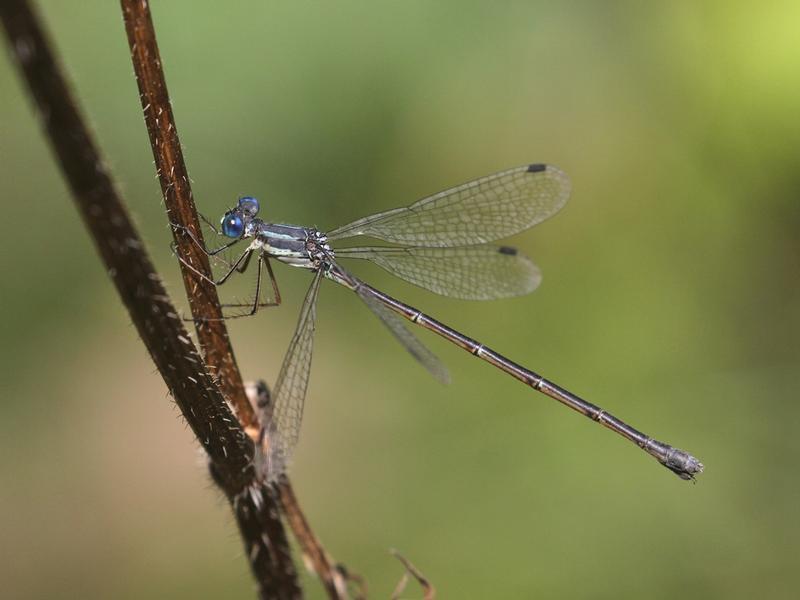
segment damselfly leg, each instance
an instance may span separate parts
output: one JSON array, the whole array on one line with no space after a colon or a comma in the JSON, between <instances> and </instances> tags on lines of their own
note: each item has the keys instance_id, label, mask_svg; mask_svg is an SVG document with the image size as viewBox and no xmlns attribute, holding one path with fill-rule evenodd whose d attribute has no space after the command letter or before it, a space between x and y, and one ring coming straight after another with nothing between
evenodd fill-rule
<instances>
[{"instance_id":1,"label":"damselfly leg","mask_svg":"<svg viewBox=\"0 0 800 600\"><path fill-rule=\"evenodd\" d=\"M279 306L281 302L280 291L268 255L258 248L248 247L232 261L228 261L221 256L223 252L230 249L242 240L237 239L210 251L186 228L178 225L173 226L178 228L209 258L213 269L215 265L223 265L224 270L222 275L217 278L212 278L203 273L178 253L174 241L172 245L173 252L185 266L203 280L218 287L228 282L234 273L244 274L247 270L254 254L258 254L255 291L252 295L253 299L246 302L229 302L221 304L224 319L232 319L255 315L260 308ZM272 296L262 297L262 278L264 267L267 272L271 286ZM249 308L246 312L237 311L231 312L224 309ZM204 223L215 232L208 220L203 218Z\"/></svg>"},{"instance_id":2,"label":"damselfly leg","mask_svg":"<svg viewBox=\"0 0 800 600\"><path fill-rule=\"evenodd\" d=\"M245 313L233 313L224 315L226 319L231 319L255 315L259 308L280 306L281 302L281 297L276 278L275 278L270 261L267 255L260 251L256 250L250 250L246 252L247 257L241 267L235 268L238 273L245 273L253 252L258 252L258 258L256 284L255 291L253 296L254 300L249 303L221 303L222 309L231 308L239 308L250 307L249 311ZM264 268L266 268L271 285L273 295L271 300L261 300L262 276ZM227 281L227 277L221 282L216 282L218 286Z\"/></svg>"}]
</instances>

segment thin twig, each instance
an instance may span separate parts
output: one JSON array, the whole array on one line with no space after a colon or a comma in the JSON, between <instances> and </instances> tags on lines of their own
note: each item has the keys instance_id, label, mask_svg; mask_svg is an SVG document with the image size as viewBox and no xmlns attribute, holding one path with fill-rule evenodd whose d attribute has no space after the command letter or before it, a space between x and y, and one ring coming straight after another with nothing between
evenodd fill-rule
<instances>
[{"instance_id":1,"label":"thin twig","mask_svg":"<svg viewBox=\"0 0 800 600\"><path fill-rule=\"evenodd\" d=\"M390 553L401 562L406 570L391 596L391 600L398 600L405 588L408 581L408 574L412 575L417 581L424 591L424 600L434 600L436 593L433 584L407 559L396 550L391 548Z\"/></svg>"},{"instance_id":2,"label":"thin twig","mask_svg":"<svg viewBox=\"0 0 800 600\"><path fill-rule=\"evenodd\" d=\"M234 506L241 528L249 527L242 515L252 516L263 539L252 548L289 548L275 512L265 510L253 465L254 445L229 408L186 331L159 278L129 217L89 131L77 108L35 13L26 0L3 0L0 4L0 14L13 56L35 102L40 120L77 205L105 265L139 333L185 419L208 454L214 478ZM261 596L265 598L294 598L300 596L293 565L279 550L250 558L259 577ZM279 531L273 531L262 522L265 514L278 524Z\"/></svg>"},{"instance_id":3,"label":"thin twig","mask_svg":"<svg viewBox=\"0 0 800 600\"><path fill-rule=\"evenodd\" d=\"M279 480L277 486L279 493L282 510L300 546L304 557L312 570L318 575L330 598L339 599L349 598L348 587L348 580L360 581L359 576L346 576L346 571L338 567L325 550L313 531L301 510L288 477L284 475Z\"/></svg>"}]
</instances>

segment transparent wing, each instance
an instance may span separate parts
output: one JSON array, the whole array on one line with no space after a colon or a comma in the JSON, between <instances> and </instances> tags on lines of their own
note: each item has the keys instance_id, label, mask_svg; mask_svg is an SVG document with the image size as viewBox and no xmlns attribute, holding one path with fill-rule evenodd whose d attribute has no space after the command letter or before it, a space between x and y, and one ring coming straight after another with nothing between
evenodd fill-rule
<instances>
[{"instance_id":1,"label":"transparent wing","mask_svg":"<svg viewBox=\"0 0 800 600\"><path fill-rule=\"evenodd\" d=\"M421 287L439 294L462 299L479 300L489 300L524 295L536 289L541 281L541 274L537 266L528 258L513 248L505 246L482 245L476 246L445 248L416 248L366 247L341 249L336 252L337 258L357 258L370 260L394 275Z\"/></svg>"},{"instance_id":2,"label":"transparent wing","mask_svg":"<svg viewBox=\"0 0 800 600\"><path fill-rule=\"evenodd\" d=\"M441 362L405 325L401 317L382 304L364 288L360 288L356 293L391 332L407 351L439 381L446 384L450 382L449 374L446 368Z\"/></svg>"},{"instance_id":3,"label":"transparent wing","mask_svg":"<svg viewBox=\"0 0 800 600\"><path fill-rule=\"evenodd\" d=\"M266 425L269 445L267 460L267 474L270 480L274 480L286 470L293 451L298 441L311 365L316 315L316 303L322 272L317 271L304 300L296 329L283 362L274 390L274 407L272 411L272 417Z\"/></svg>"},{"instance_id":4,"label":"transparent wing","mask_svg":"<svg viewBox=\"0 0 800 600\"><path fill-rule=\"evenodd\" d=\"M473 245L495 241L528 229L555 214L567 201L570 190L569 180L561 170L553 166L537 164L514 168L478 179L425 198L407 207L395 209L363 218L328 233L328 238L332 240L361 235L366 235L394 243L415 246L448 247Z\"/></svg>"}]
</instances>

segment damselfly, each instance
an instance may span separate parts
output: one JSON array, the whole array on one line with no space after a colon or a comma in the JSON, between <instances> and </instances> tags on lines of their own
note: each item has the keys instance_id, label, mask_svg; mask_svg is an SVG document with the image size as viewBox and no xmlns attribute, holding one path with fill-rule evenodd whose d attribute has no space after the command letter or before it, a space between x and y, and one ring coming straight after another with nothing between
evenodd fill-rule
<instances>
[{"instance_id":1,"label":"damselfly","mask_svg":"<svg viewBox=\"0 0 800 600\"><path fill-rule=\"evenodd\" d=\"M269 259L310 270L314 275L301 310L298 324L280 371L262 432L266 448L266 476L274 480L285 470L298 441L310 371L316 316L316 305L321 278L329 279L354 291L412 355L439 380L447 381L449 375L441 363L405 326L400 317L433 332L546 395L601 424L636 444L681 478L691 480L704 469L702 463L688 453L651 438L597 406L586 401L450 327L364 283L339 264L341 258L367 259L406 281L442 295L464 299L488 300L530 294L540 283L540 270L513 247L490 244L536 225L559 211L569 198L570 184L564 172L550 165L532 164L493 174L430 196L410 205L365 217L326 233L310 227L268 223L257 217L260 203L253 197L240 198L236 207L222 215L221 230L231 241L207 253L212 257L244 240L252 240L219 280L208 280L218 286L226 282L235 271L245 272L253 255L257 256L256 296L249 313L259 309L262 274L266 267L275 295L275 305L281 301ZM334 249L330 242L363 235L397 245L354 247Z\"/></svg>"}]
</instances>

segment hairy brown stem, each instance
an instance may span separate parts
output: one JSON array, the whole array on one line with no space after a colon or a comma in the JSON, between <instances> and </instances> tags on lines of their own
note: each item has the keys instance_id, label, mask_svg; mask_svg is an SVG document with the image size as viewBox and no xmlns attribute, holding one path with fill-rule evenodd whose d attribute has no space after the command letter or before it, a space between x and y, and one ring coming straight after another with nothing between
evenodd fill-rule
<instances>
[{"instance_id":1,"label":"hairy brown stem","mask_svg":"<svg viewBox=\"0 0 800 600\"><path fill-rule=\"evenodd\" d=\"M195 241L203 242L187 169L184 160L170 101L149 6L147 0L120 0L144 115L166 208L179 254L182 258L181 270L200 345L209 368L217 377L218 385L235 410L241 424L253 440L258 437L259 427L258 419L246 395L241 375L233 353L215 286L197 274L211 275L208 258ZM272 488L254 479L244 493L230 499L245 544L252 569L259 583L261 596L286 598L302 596L284 530L279 518L278 501ZM217 481L222 475L212 467L212 474Z\"/></svg>"},{"instance_id":2,"label":"hairy brown stem","mask_svg":"<svg viewBox=\"0 0 800 600\"><path fill-rule=\"evenodd\" d=\"M183 158L148 4L145 0L121 0L127 33L146 123L169 218L174 225L173 234L182 259L181 266L184 282L197 328L198 338L208 365L217 374L220 387L235 409L242 425L253 439L257 439L260 425L245 392L240 373L233 354L215 287L206 279L211 277L209 261L196 242L203 243L187 170ZM257 494L262 500L260 519L266 531L282 533L280 522L276 523L279 507L283 510L289 524L305 555L311 559L311 566L320 578L330 598L336 600L347 597L347 580L332 564L301 510L288 477L282 477L276 489L263 485ZM264 560L265 554L278 553L272 559L278 561L289 556L288 545L275 546L274 542L286 538L281 535L270 545L247 534L246 524L252 524L251 515L243 513L234 505L254 572L258 573L258 565L253 561ZM202 273L207 278L198 277L197 272Z\"/></svg>"},{"instance_id":3,"label":"hairy brown stem","mask_svg":"<svg viewBox=\"0 0 800 600\"><path fill-rule=\"evenodd\" d=\"M175 123L148 4L140 0L121 0L133 63L148 131L169 218L174 225L173 234L180 254L184 261L181 266L190 306L197 325L198 338L209 367L219 375L218 383L235 408L240 421L252 438L257 439L259 423L242 385L242 378L233 354L215 287L186 266L190 265L207 277L211 276L208 258L195 241L203 241ZM261 514L254 522L245 502L242 506L234 506L253 568L258 573L258 562L277 552L271 559L279 562L289 556L288 546L284 544L276 546L274 542L285 539L277 517L276 503L279 499L292 498L290 503L279 503L305 554L313 556L312 565L332 599L347 597L346 583L339 572L332 567L324 551L300 509L288 478L283 477L276 494L273 488L262 486L258 492L251 490L249 494L259 496L261 503ZM244 524L262 523L266 533L272 532L280 536L268 535L273 544L264 544L262 539L253 540Z\"/></svg>"},{"instance_id":4,"label":"hairy brown stem","mask_svg":"<svg viewBox=\"0 0 800 600\"><path fill-rule=\"evenodd\" d=\"M142 0L122 0L121 2L129 45L145 119L168 217L171 223L181 227L173 227L173 233L179 255L202 274L211 275L208 257L186 232L190 232L197 241L203 242L187 169L184 161L164 75L148 3ZM217 377L220 388L235 410L243 427L250 430L253 439L257 436L258 420L246 396L222 314L215 286L204 280L181 262L181 270L192 314L196 321L198 340L209 368Z\"/></svg>"}]
</instances>

